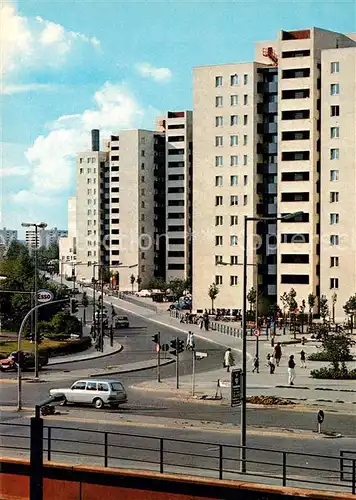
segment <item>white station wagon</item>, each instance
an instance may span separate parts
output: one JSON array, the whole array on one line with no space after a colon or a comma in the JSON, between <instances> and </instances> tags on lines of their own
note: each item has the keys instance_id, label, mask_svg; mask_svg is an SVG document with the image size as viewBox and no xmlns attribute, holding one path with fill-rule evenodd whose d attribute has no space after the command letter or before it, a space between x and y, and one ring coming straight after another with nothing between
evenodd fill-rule
<instances>
[{"instance_id":1,"label":"white station wagon","mask_svg":"<svg viewBox=\"0 0 356 500\"><path fill-rule=\"evenodd\" d=\"M107 405L114 409L117 409L119 405L127 402L127 393L122 383L118 380L102 379L88 379L76 381L70 388L51 389L50 394L51 396L63 394L65 399L60 405L71 404L92 404L95 408L100 409Z\"/></svg>"}]
</instances>

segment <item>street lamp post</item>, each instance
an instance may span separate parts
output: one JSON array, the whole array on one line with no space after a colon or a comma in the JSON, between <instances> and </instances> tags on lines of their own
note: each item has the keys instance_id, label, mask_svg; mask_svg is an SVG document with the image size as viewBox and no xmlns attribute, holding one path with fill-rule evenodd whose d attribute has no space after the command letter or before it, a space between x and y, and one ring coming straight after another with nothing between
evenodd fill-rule
<instances>
[{"instance_id":1,"label":"street lamp post","mask_svg":"<svg viewBox=\"0 0 356 500\"><path fill-rule=\"evenodd\" d=\"M247 432L246 406L247 392L247 322L246 320L247 306L247 236L248 222L271 221L286 220L291 219L299 215L303 214L303 212L296 212L280 217L251 217L245 216L244 221L244 247L243 270L243 293L242 316L242 375L241 420L240 460L241 473L246 473L246 454Z\"/></svg>"},{"instance_id":2,"label":"street lamp post","mask_svg":"<svg viewBox=\"0 0 356 500\"><path fill-rule=\"evenodd\" d=\"M35 296L34 297L34 305L35 323L34 327L35 347L35 378L38 379L39 377L39 365L38 360L39 362L38 347L38 311L36 307L38 304L38 299L37 295L38 289L38 263L37 254L39 245L38 242L38 229L43 229L47 227L47 224L43 222L35 223L29 222L31 223L23 222L22 227L35 227L35 269L34 292Z\"/></svg>"}]
</instances>

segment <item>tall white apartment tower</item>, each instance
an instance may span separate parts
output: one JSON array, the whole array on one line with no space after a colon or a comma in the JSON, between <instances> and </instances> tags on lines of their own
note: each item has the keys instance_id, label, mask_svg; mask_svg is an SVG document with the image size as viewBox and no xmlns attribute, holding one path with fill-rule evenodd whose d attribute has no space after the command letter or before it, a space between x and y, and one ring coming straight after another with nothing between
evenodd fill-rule
<instances>
[{"instance_id":1,"label":"tall white apartment tower","mask_svg":"<svg viewBox=\"0 0 356 500\"><path fill-rule=\"evenodd\" d=\"M174 279L188 279L191 275L191 262L192 240L191 236L192 226L192 111L168 111L165 117L159 119L159 128L165 132L165 178L166 194L165 198L166 220L165 232L166 252L166 273L165 278L167 282Z\"/></svg>"}]
</instances>

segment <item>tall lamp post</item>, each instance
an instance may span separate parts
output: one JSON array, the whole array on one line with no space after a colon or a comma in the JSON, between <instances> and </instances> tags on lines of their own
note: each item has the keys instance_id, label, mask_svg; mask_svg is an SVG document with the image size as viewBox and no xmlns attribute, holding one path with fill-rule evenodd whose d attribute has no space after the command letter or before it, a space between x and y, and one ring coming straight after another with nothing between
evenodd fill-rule
<instances>
[{"instance_id":1,"label":"tall lamp post","mask_svg":"<svg viewBox=\"0 0 356 500\"><path fill-rule=\"evenodd\" d=\"M35 270L34 291L35 323L34 327L35 353L35 377L37 380L39 376L38 349L38 331L37 327L38 319L38 311L36 307L38 304L38 299L37 295L38 287L38 264L37 253L39 245L38 238L38 229L45 229L47 226L47 224L43 222L36 223L34 222L23 222L21 226L26 228L33 227L35 230L35 245L34 250L35 250L34 254L35 258Z\"/></svg>"},{"instance_id":2,"label":"tall lamp post","mask_svg":"<svg viewBox=\"0 0 356 500\"><path fill-rule=\"evenodd\" d=\"M247 392L247 323L246 319L247 307L247 247L248 222L271 221L287 220L303 214L303 212L300 211L280 217L253 217L245 216L244 221L244 247L243 270L243 294L242 317L242 380L241 423L240 455L240 461L241 473L246 473L246 453L247 431L246 406Z\"/></svg>"}]
</instances>

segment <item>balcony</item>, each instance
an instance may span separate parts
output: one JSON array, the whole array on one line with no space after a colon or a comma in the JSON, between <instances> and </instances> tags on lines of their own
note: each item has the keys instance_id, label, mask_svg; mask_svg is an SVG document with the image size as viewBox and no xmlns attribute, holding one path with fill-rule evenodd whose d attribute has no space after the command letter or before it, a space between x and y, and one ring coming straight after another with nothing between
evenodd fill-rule
<instances>
[{"instance_id":1,"label":"balcony","mask_svg":"<svg viewBox=\"0 0 356 500\"><path fill-rule=\"evenodd\" d=\"M258 82L257 87L257 92L260 93L264 94L269 93L277 93L278 91L278 83L276 82Z\"/></svg>"},{"instance_id":2,"label":"balcony","mask_svg":"<svg viewBox=\"0 0 356 500\"><path fill-rule=\"evenodd\" d=\"M275 163L268 164L262 163L258 163L257 166L257 173L260 174L277 174L277 164Z\"/></svg>"},{"instance_id":3,"label":"balcony","mask_svg":"<svg viewBox=\"0 0 356 500\"><path fill-rule=\"evenodd\" d=\"M257 106L257 113L260 114L266 114L277 113L278 111L278 104L275 102L270 102L266 103L258 103Z\"/></svg>"},{"instance_id":4,"label":"balcony","mask_svg":"<svg viewBox=\"0 0 356 500\"><path fill-rule=\"evenodd\" d=\"M265 142L263 143L258 143L257 146L257 154L277 154L277 144L272 142Z\"/></svg>"},{"instance_id":5,"label":"balcony","mask_svg":"<svg viewBox=\"0 0 356 500\"><path fill-rule=\"evenodd\" d=\"M267 123L263 122L265 123L258 123L257 126L257 133L260 134L277 134L277 130L278 130L276 122Z\"/></svg>"}]
</instances>

